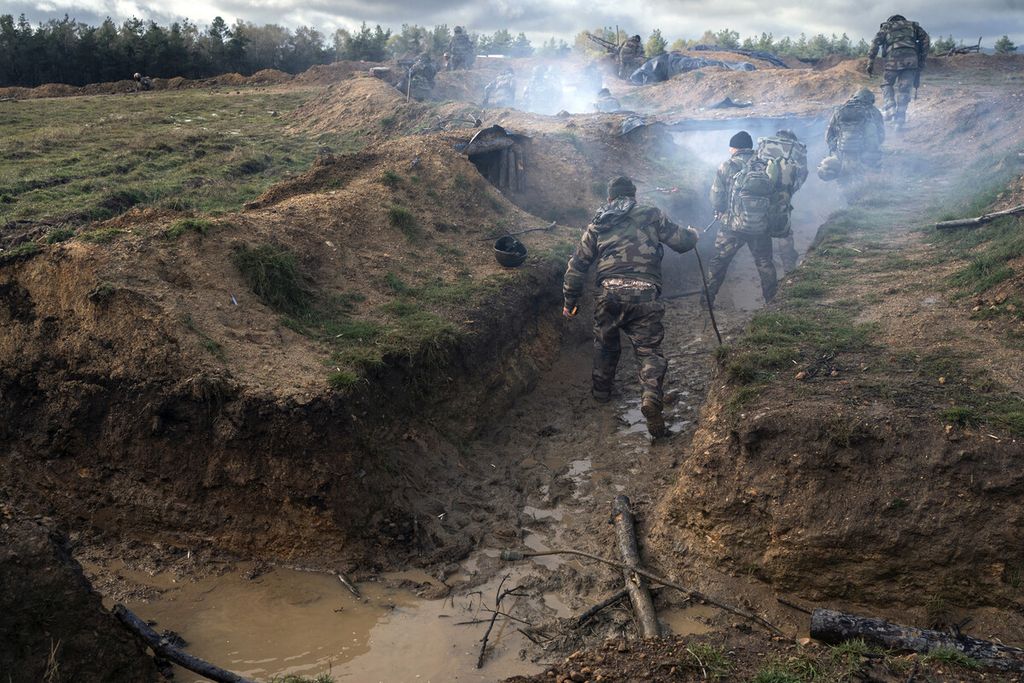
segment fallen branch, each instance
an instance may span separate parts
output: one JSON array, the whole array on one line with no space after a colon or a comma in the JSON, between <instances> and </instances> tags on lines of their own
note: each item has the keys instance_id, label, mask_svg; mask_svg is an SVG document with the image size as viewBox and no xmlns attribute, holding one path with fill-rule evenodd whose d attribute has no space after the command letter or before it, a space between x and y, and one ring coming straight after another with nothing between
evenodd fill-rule
<instances>
[{"instance_id":1,"label":"fallen branch","mask_svg":"<svg viewBox=\"0 0 1024 683\"><path fill-rule=\"evenodd\" d=\"M359 591L351 580L342 572L338 571L336 575L339 580L356 598L361 600L362 597Z\"/></svg>"},{"instance_id":2,"label":"fallen branch","mask_svg":"<svg viewBox=\"0 0 1024 683\"><path fill-rule=\"evenodd\" d=\"M506 575L499 584L496 595L495 606L489 625L481 641L481 647L476 666L477 669L482 668L487 644L491 632L499 615L510 616L499 611L501 602L507 595L515 593L523 587L520 586L502 591L502 587L510 575Z\"/></svg>"},{"instance_id":3,"label":"fallen branch","mask_svg":"<svg viewBox=\"0 0 1024 683\"><path fill-rule=\"evenodd\" d=\"M1020 205L1012 208L987 214L977 217L939 222L935 224L935 228L939 230L945 230L963 227L975 227L980 226L1002 217L1014 215L1020 215L1024 214L1024 205Z\"/></svg>"},{"instance_id":4,"label":"fallen branch","mask_svg":"<svg viewBox=\"0 0 1024 683\"><path fill-rule=\"evenodd\" d=\"M939 649L952 649L980 662L983 666L1008 671L1024 672L1024 650L966 636L899 625L879 619L858 616L831 610L816 609L811 617L810 636L828 644L837 644L849 640L859 638L870 644L874 644L892 650L906 650L923 653Z\"/></svg>"},{"instance_id":5,"label":"fallen branch","mask_svg":"<svg viewBox=\"0 0 1024 683\"><path fill-rule=\"evenodd\" d=\"M664 578L640 566L630 567L620 562L606 558L590 553L573 549L559 549L543 551L528 551L507 549L502 551L500 556L503 561L516 561L531 557L535 557L566 554L581 557L622 569L630 570L658 584L675 589L695 600L709 604L740 617L757 623L777 635L785 635L782 631L760 616L732 606L728 604Z\"/></svg>"},{"instance_id":6,"label":"fallen branch","mask_svg":"<svg viewBox=\"0 0 1024 683\"><path fill-rule=\"evenodd\" d=\"M644 638L657 638L660 634L660 629L646 579L636 573L635 568L640 565L640 561L635 529L635 518L631 510L629 498L623 494L615 498L612 505L612 520L615 526L618 548L624 564L632 569L623 569L624 580L635 613L640 631Z\"/></svg>"},{"instance_id":7,"label":"fallen branch","mask_svg":"<svg viewBox=\"0 0 1024 683\"><path fill-rule=\"evenodd\" d=\"M781 604L806 614L811 615L813 611L798 604L780 596L777 596L777 601Z\"/></svg>"},{"instance_id":8,"label":"fallen branch","mask_svg":"<svg viewBox=\"0 0 1024 683\"><path fill-rule=\"evenodd\" d=\"M579 628L601 611L617 603L628 596L628 590L622 589L606 599L588 609L577 617L575 621L575 627Z\"/></svg>"},{"instance_id":9,"label":"fallen branch","mask_svg":"<svg viewBox=\"0 0 1024 683\"><path fill-rule=\"evenodd\" d=\"M197 658L171 645L147 624L123 605L117 603L113 609L113 614L120 620L123 625L134 633L153 649L154 653L191 671L219 683L255 683L255 682Z\"/></svg>"}]
</instances>

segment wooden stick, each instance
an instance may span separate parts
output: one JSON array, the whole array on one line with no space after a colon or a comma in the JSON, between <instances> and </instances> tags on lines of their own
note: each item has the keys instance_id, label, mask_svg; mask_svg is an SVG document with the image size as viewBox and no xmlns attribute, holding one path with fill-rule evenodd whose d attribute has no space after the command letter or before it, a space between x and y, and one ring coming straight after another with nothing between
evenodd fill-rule
<instances>
[{"instance_id":1,"label":"wooden stick","mask_svg":"<svg viewBox=\"0 0 1024 683\"><path fill-rule=\"evenodd\" d=\"M859 638L870 644L875 644L892 650L907 650L924 653L940 648L955 650L980 662L983 666L1008 671L1024 672L1024 650L966 636L899 625L879 619L858 616L831 610L816 609L812 615L810 629L810 636L828 644L837 644L847 640Z\"/></svg>"},{"instance_id":2,"label":"wooden stick","mask_svg":"<svg viewBox=\"0 0 1024 683\"><path fill-rule=\"evenodd\" d=\"M660 629L646 579L631 569L623 569L623 575L640 630L644 638L657 638L660 634ZM640 565L640 561L635 529L635 518L631 510L629 498L623 494L614 499L612 507L612 519L615 526L618 548L624 564L634 568Z\"/></svg>"},{"instance_id":3,"label":"wooden stick","mask_svg":"<svg viewBox=\"0 0 1024 683\"><path fill-rule=\"evenodd\" d=\"M531 551L506 549L502 551L500 556L503 561L517 561L525 558L565 554L581 557L622 569L628 569L658 584L672 588L695 600L712 605L738 616L755 622L777 635L785 636L781 630L760 616L732 606L728 604L664 578L640 566L630 567L620 562L575 549L558 549L543 551Z\"/></svg>"},{"instance_id":4,"label":"wooden stick","mask_svg":"<svg viewBox=\"0 0 1024 683\"><path fill-rule=\"evenodd\" d=\"M629 595L628 590L622 589L615 593L608 598L593 606L578 616L575 622L575 627L578 628L584 624L601 611L617 603Z\"/></svg>"},{"instance_id":5,"label":"wooden stick","mask_svg":"<svg viewBox=\"0 0 1024 683\"><path fill-rule=\"evenodd\" d=\"M963 227L975 227L983 225L999 218L1007 216L1024 214L1024 205L1020 205L1006 210L995 212L972 218L951 220L936 223L935 228L941 230L953 229Z\"/></svg>"},{"instance_id":6,"label":"wooden stick","mask_svg":"<svg viewBox=\"0 0 1024 683\"><path fill-rule=\"evenodd\" d=\"M197 658L169 644L147 624L123 605L117 603L113 609L113 613L125 627L132 631L159 655L187 669L218 683L257 683Z\"/></svg>"},{"instance_id":7,"label":"wooden stick","mask_svg":"<svg viewBox=\"0 0 1024 683\"><path fill-rule=\"evenodd\" d=\"M337 571L336 576L345 588L349 590L356 598L361 600L362 597L359 591L351 580L341 571Z\"/></svg>"},{"instance_id":8,"label":"wooden stick","mask_svg":"<svg viewBox=\"0 0 1024 683\"><path fill-rule=\"evenodd\" d=\"M508 617L509 615L500 612L500 605L503 598L510 594L517 592L523 586L519 586L503 591L501 590L505 582L511 575L506 575L499 584L495 602L495 608L492 614L489 625L481 641L481 647L476 666L477 669L482 668L487 644L491 632L498 616L501 615Z\"/></svg>"}]
</instances>

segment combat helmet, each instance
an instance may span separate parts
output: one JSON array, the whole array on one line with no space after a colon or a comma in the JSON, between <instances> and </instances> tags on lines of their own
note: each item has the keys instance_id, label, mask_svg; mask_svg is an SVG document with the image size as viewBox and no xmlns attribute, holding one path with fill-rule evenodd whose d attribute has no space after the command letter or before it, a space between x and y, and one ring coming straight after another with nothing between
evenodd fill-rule
<instances>
[{"instance_id":1,"label":"combat helmet","mask_svg":"<svg viewBox=\"0 0 1024 683\"><path fill-rule=\"evenodd\" d=\"M862 102L873 105L875 101L875 95L869 88L861 88L856 94L851 97L851 100Z\"/></svg>"},{"instance_id":2,"label":"combat helmet","mask_svg":"<svg viewBox=\"0 0 1024 683\"><path fill-rule=\"evenodd\" d=\"M461 26L455 26L454 29L454 33L456 34L460 34L464 32L464 28Z\"/></svg>"},{"instance_id":3,"label":"combat helmet","mask_svg":"<svg viewBox=\"0 0 1024 683\"><path fill-rule=\"evenodd\" d=\"M141 75L139 72L135 72L132 77L134 81L135 80L139 80L141 79Z\"/></svg>"},{"instance_id":4,"label":"combat helmet","mask_svg":"<svg viewBox=\"0 0 1024 683\"><path fill-rule=\"evenodd\" d=\"M512 268L517 267L523 263L527 257L527 249L515 236L507 235L498 239L494 244L494 252L497 262L504 267Z\"/></svg>"},{"instance_id":5,"label":"combat helmet","mask_svg":"<svg viewBox=\"0 0 1024 683\"><path fill-rule=\"evenodd\" d=\"M902 21L906 21L906 18L901 15L897 14L892 16L887 20L887 22Z\"/></svg>"}]
</instances>

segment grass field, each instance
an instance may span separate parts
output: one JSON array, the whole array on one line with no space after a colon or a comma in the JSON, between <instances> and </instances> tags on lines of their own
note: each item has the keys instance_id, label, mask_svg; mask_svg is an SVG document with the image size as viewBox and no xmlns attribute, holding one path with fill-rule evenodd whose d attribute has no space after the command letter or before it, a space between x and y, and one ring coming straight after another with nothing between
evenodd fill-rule
<instances>
[{"instance_id":1,"label":"grass field","mask_svg":"<svg viewBox=\"0 0 1024 683\"><path fill-rule=\"evenodd\" d=\"M357 143L328 135L315 140L286 133L290 113L316 93L314 89L279 92L250 88L223 90L197 89L137 94L58 98L0 102L0 225L14 220L77 224L113 217L136 205L213 214L234 210L283 177L307 169L322 142L337 152L354 149Z\"/></svg>"}]
</instances>

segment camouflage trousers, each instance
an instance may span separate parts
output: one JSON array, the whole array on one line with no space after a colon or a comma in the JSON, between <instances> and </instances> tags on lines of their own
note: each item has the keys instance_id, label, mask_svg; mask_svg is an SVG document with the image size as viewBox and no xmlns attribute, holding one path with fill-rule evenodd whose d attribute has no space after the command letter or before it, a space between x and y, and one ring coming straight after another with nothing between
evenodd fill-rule
<instances>
[{"instance_id":1,"label":"camouflage trousers","mask_svg":"<svg viewBox=\"0 0 1024 683\"><path fill-rule=\"evenodd\" d=\"M884 71L882 88L883 100L882 114L885 119L900 123L905 122L907 108L911 100L911 93L917 71L916 67L909 69L888 69Z\"/></svg>"},{"instance_id":2,"label":"camouflage trousers","mask_svg":"<svg viewBox=\"0 0 1024 683\"><path fill-rule=\"evenodd\" d=\"M763 297L768 303L774 298L777 288L777 274L773 261L772 238L767 235L754 235L736 232L728 229L721 229L715 240L716 253L709 265L708 291L712 304L725 280L728 268L736 254L742 246L747 245L752 255L760 278Z\"/></svg>"},{"instance_id":3,"label":"camouflage trousers","mask_svg":"<svg viewBox=\"0 0 1024 683\"><path fill-rule=\"evenodd\" d=\"M667 362L660 349L664 336L663 318L665 310L664 304L656 299L657 291L652 289L648 293L634 296L602 288L596 302L594 328L593 389L595 396L607 395L611 392L621 350L620 341L620 331L624 333L632 344L639 366L639 379L642 389L643 399L653 399L658 406L662 406L663 383L667 368Z\"/></svg>"},{"instance_id":4,"label":"camouflage trousers","mask_svg":"<svg viewBox=\"0 0 1024 683\"><path fill-rule=\"evenodd\" d=\"M781 261L784 273L788 273L796 268L798 262L799 256L795 246L792 231L788 236L780 238L775 238L778 245L777 253L778 253Z\"/></svg>"}]
</instances>

